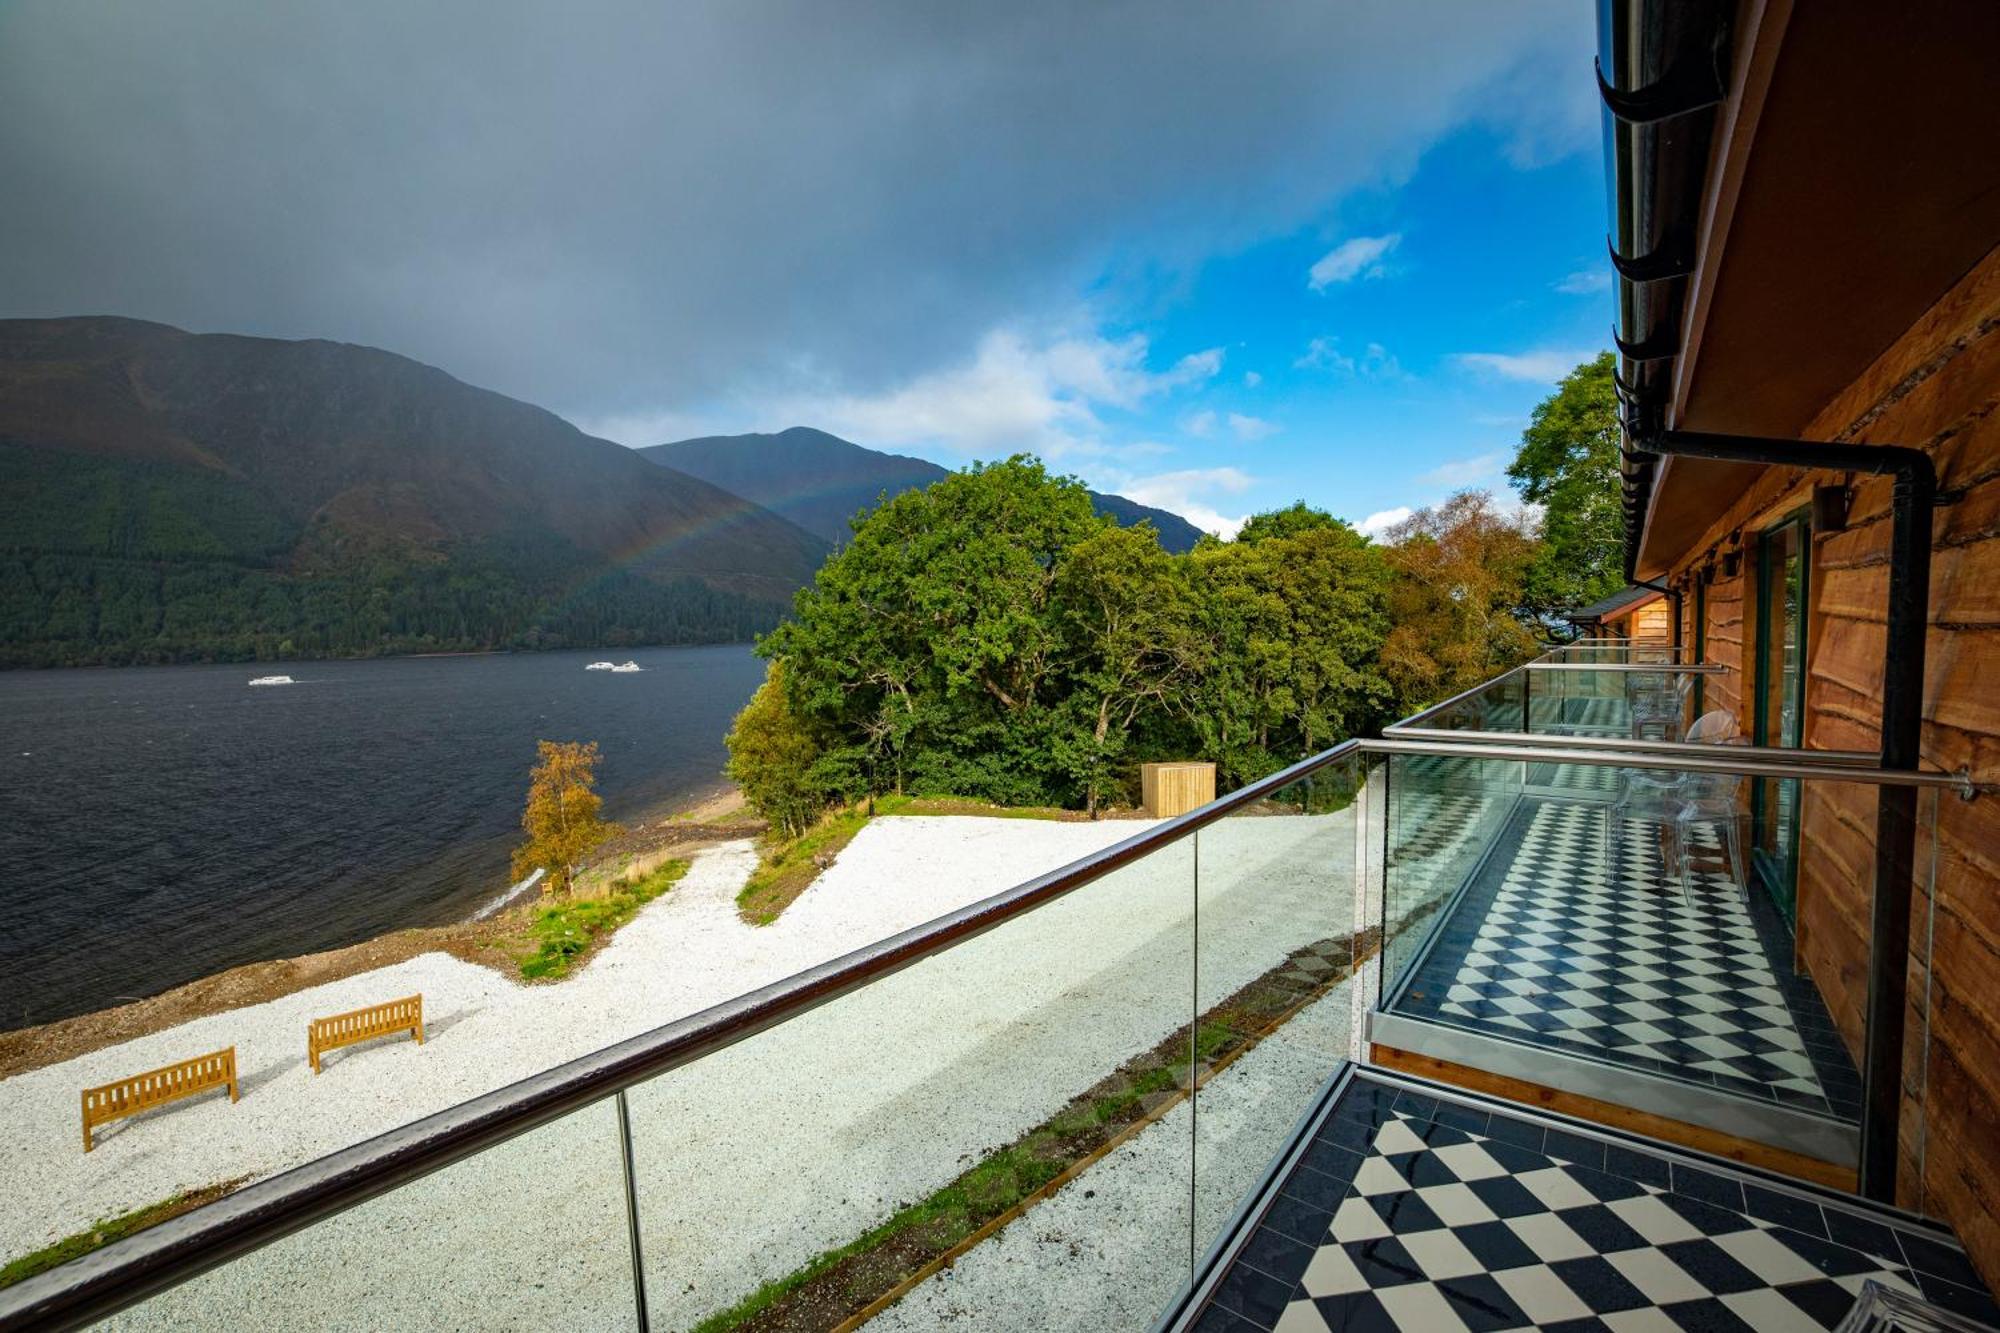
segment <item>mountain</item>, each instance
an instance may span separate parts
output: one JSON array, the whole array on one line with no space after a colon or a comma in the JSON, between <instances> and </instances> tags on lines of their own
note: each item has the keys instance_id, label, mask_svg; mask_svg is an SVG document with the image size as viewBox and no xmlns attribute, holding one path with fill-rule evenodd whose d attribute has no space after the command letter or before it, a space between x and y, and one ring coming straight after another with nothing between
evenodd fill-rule
<instances>
[{"instance_id":1,"label":"mountain","mask_svg":"<svg viewBox=\"0 0 2000 1333\"><path fill-rule=\"evenodd\" d=\"M702 437L640 449L639 454L747 498L838 546L850 533L848 520L859 511L873 508L882 497L925 486L949 474L945 468L924 460L872 450L814 428L794 427L777 433ZM1202 533L1180 516L1117 496L1091 492L1096 511L1128 526L1144 520L1153 524L1163 548L1178 554L1192 548Z\"/></svg>"},{"instance_id":2,"label":"mountain","mask_svg":"<svg viewBox=\"0 0 2000 1333\"><path fill-rule=\"evenodd\" d=\"M407 651L740 640L774 623L829 550L825 541L739 496L579 431L556 416L385 351L340 343L197 334L137 320L92 317L0 322L0 588L0 663L15 665L339 655Z\"/></svg>"}]
</instances>

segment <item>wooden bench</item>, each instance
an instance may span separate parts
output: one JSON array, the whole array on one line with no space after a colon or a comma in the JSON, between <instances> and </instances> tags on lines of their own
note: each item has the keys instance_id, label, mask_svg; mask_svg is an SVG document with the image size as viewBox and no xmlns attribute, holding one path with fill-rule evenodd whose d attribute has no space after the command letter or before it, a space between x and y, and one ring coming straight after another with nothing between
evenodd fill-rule
<instances>
[{"instance_id":1,"label":"wooden bench","mask_svg":"<svg viewBox=\"0 0 2000 1333\"><path fill-rule=\"evenodd\" d=\"M85 1153L94 1149L93 1129L110 1121L217 1088L228 1087L232 1103L240 1099L234 1046L82 1092L82 1134Z\"/></svg>"},{"instance_id":2,"label":"wooden bench","mask_svg":"<svg viewBox=\"0 0 2000 1333\"><path fill-rule=\"evenodd\" d=\"M424 1025L421 994L311 1021L308 1030L308 1056L314 1074L321 1072L321 1057L332 1050L395 1033L408 1032L419 1045L424 1043Z\"/></svg>"}]
</instances>

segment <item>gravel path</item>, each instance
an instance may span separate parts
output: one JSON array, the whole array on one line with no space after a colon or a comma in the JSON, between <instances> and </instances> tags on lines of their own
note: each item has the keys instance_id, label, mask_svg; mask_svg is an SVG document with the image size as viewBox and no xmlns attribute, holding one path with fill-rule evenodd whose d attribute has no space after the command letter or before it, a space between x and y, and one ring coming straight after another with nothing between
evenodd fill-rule
<instances>
[{"instance_id":1,"label":"gravel path","mask_svg":"<svg viewBox=\"0 0 2000 1333\"><path fill-rule=\"evenodd\" d=\"M1191 1017L1193 992L1211 1004L1309 941L1353 930L1351 817L1228 819L1201 834L1201 948L1193 944L1195 848L1182 843L1027 917L630 1094L654 1326L680 1329L929 1193ZM16 1127L17 1150L0 1251L23 1252L99 1217L223 1177L267 1174L887 935L1117 840L1143 826L949 817L876 820L774 927L751 929L735 919L732 900L753 862L747 843L707 852L673 894L646 909L577 979L532 989L438 955L190 1025L0 1084L0 1110ZM599 1106L319 1226L128 1312L118 1325L505 1328L629 1326L631 1313L615 1123ZM245 1078L245 1100L183 1107L127 1124L84 1158L74 1136L76 1088L234 1041ZM305 1018L423 989L435 1039L352 1051L316 1080L302 1067ZM1336 1042L1309 1046L1301 1068L1326 1074Z\"/></svg>"}]
</instances>

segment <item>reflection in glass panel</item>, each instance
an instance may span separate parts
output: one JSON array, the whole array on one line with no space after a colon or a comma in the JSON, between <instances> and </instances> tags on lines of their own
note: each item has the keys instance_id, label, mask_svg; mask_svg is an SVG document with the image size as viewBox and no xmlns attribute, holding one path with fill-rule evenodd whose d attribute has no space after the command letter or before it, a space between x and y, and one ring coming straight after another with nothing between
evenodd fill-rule
<instances>
[{"instance_id":1,"label":"reflection in glass panel","mask_svg":"<svg viewBox=\"0 0 2000 1333\"><path fill-rule=\"evenodd\" d=\"M105 1329L523 1330L634 1328L636 1317L620 1149L613 1102L608 1099L321 1222L141 1303L96 1326Z\"/></svg>"},{"instance_id":2,"label":"reflection in glass panel","mask_svg":"<svg viewBox=\"0 0 2000 1333\"><path fill-rule=\"evenodd\" d=\"M872 1326L927 1328L952 1317L988 1327L1146 1326L1190 1275L1194 850L1184 839L986 934L630 1092L639 1204L653 1322L674 1329L775 1304L787 1327L828 1328L884 1303Z\"/></svg>"},{"instance_id":3,"label":"reflection in glass panel","mask_svg":"<svg viewBox=\"0 0 2000 1333\"><path fill-rule=\"evenodd\" d=\"M1196 1240L1202 1251L1219 1235L1340 1061L1356 1056L1360 1005L1353 974L1358 955L1366 950L1368 925L1358 895L1363 765L1358 757L1323 769L1199 831L1198 1005L1197 1044L1201 1060L1196 1147Z\"/></svg>"}]
</instances>

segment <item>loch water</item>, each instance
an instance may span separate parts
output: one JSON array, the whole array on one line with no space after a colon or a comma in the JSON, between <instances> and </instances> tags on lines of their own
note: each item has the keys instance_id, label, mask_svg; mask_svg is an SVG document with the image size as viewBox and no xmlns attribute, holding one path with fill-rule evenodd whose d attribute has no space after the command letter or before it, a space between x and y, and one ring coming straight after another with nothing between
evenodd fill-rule
<instances>
[{"instance_id":1,"label":"loch water","mask_svg":"<svg viewBox=\"0 0 2000 1333\"><path fill-rule=\"evenodd\" d=\"M537 739L598 741L607 817L627 818L705 793L721 784L726 728L761 680L762 664L745 644L712 647L0 673L0 1030L47 1021L149 995L238 964L344 946L392 929L466 919L503 892ZM636 659L639 673L584 670L589 661ZM295 684L250 687L251 678L289 674Z\"/></svg>"}]
</instances>

